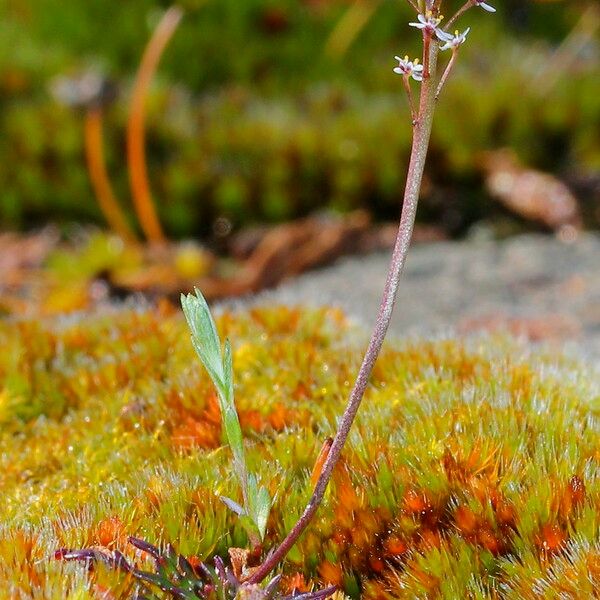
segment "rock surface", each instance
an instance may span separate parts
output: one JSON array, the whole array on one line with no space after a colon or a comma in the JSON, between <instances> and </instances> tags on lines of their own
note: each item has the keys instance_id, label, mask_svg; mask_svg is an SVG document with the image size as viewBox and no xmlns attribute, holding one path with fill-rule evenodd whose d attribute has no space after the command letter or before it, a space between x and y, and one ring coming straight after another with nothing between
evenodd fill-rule
<instances>
[{"instance_id":1,"label":"rock surface","mask_svg":"<svg viewBox=\"0 0 600 600\"><path fill-rule=\"evenodd\" d=\"M483 329L506 330L535 342L549 342L593 362L600 358L600 235L587 233L568 243L551 236L526 235L498 241L472 239L459 242L446 242L418 245L411 249L401 284L390 332L392 336L435 335L450 331L467 334ZM243 306L276 302L339 306L369 329L374 321L385 279L389 260L389 253L378 253L362 257L345 258L330 267L301 276L272 290L241 301Z\"/></svg>"}]
</instances>

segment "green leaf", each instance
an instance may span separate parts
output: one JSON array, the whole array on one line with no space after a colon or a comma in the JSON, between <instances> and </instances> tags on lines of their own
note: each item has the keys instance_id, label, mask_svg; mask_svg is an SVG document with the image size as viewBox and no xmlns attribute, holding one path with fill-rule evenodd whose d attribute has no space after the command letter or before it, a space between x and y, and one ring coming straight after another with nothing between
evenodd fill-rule
<instances>
[{"instance_id":1,"label":"green leaf","mask_svg":"<svg viewBox=\"0 0 600 600\"><path fill-rule=\"evenodd\" d=\"M244 514L240 516L239 515L238 520L240 524L244 529L248 535L249 539L258 541L259 536L256 525L251 517L246 514Z\"/></svg>"},{"instance_id":2,"label":"green leaf","mask_svg":"<svg viewBox=\"0 0 600 600\"><path fill-rule=\"evenodd\" d=\"M234 400L232 350L228 339L222 355L221 345L216 326L206 302L200 291L196 289L194 294L181 295L181 301L182 307L191 332L192 343L201 361L212 380L218 394L224 433L233 454L233 467L243 492L244 498L248 498L247 485L247 471L245 459L242 432Z\"/></svg>"},{"instance_id":3,"label":"green leaf","mask_svg":"<svg viewBox=\"0 0 600 600\"><path fill-rule=\"evenodd\" d=\"M233 402L234 395L233 378L233 373L232 356L231 345L228 339L226 339L224 347L223 366L223 380L224 388L228 401Z\"/></svg>"},{"instance_id":4,"label":"green leaf","mask_svg":"<svg viewBox=\"0 0 600 600\"><path fill-rule=\"evenodd\" d=\"M223 366L220 343L215 323L205 300L200 291L196 289L196 294L181 295L181 302L184 314L191 332L192 344L217 389L223 388L224 379Z\"/></svg>"},{"instance_id":5,"label":"green leaf","mask_svg":"<svg viewBox=\"0 0 600 600\"><path fill-rule=\"evenodd\" d=\"M262 541L264 538L271 507L271 500L267 487L261 486L259 490L256 505L254 520L260 535Z\"/></svg>"},{"instance_id":6,"label":"green leaf","mask_svg":"<svg viewBox=\"0 0 600 600\"><path fill-rule=\"evenodd\" d=\"M222 415L223 423L227 440L234 456L234 468L243 488L246 484L246 472L242 433L237 413L233 407L226 406Z\"/></svg>"},{"instance_id":7,"label":"green leaf","mask_svg":"<svg viewBox=\"0 0 600 600\"><path fill-rule=\"evenodd\" d=\"M271 499L267 489L262 485L259 489L256 477L252 474L248 474L248 512L262 540L265 534L268 519L271 507Z\"/></svg>"},{"instance_id":8,"label":"green leaf","mask_svg":"<svg viewBox=\"0 0 600 600\"><path fill-rule=\"evenodd\" d=\"M242 516L246 514L245 509L239 504L230 498L223 496L219 496L219 499L231 510L239 516Z\"/></svg>"}]
</instances>

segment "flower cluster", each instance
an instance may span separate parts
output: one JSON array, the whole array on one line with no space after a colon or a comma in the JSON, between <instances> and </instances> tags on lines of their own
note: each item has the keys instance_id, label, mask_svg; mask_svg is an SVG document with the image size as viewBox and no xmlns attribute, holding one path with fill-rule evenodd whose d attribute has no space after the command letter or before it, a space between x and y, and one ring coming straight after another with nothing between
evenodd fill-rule
<instances>
[{"instance_id":1,"label":"flower cluster","mask_svg":"<svg viewBox=\"0 0 600 600\"><path fill-rule=\"evenodd\" d=\"M463 33L459 33L457 29L453 35L446 32L442 30L436 30L436 35L440 41L444 42L443 46L439 46L441 51L449 49L455 50L466 41L466 38L471 29L469 26Z\"/></svg>"},{"instance_id":2,"label":"flower cluster","mask_svg":"<svg viewBox=\"0 0 600 600\"><path fill-rule=\"evenodd\" d=\"M438 17L434 16L431 11L427 11L424 16L422 13L417 15L418 22L412 22L408 25L422 30L424 35L432 36L437 30L439 25L443 18L442 16Z\"/></svg>"},{"instance_id":3,"label":"flower cluster","mask_svg":"<svg viewBox=\"0 0 600 600\"><path fill-rule=\"evenodd\" d=\"M423 75L423 65L419 64L419 59L417 58L412 61L409 60L408 56L401 58L395 55L395 59L399 62L398 66L394 68L394 72L407 78L407 79L411 77L417 81L422 81Z\"/></svg>"},{"instance_id":4,"label":"flower cluster","mask_svg":"<svg viewBox=\"0 0 600 600\"><path fill-rule=\"evenodd\" d=\"M393 70L404 77L404 84L409 97L413 114L413 120L415 120L415 111L408 82L411 77L415 80L420 82L425 78L429 77L429 51L431 40L437 38L441 43L440 50L452 50L452 56L440 80L436 97L436 99L454 65L458 48L465 42L470 30L470 26L462 32L455 30L453 34L447 31L452 24L467 10L472 7L477 6L489 12L496 12L495 8L483 0L468 0L448 22L445 28L439 27L444 17L438 14L439 6L432 2L426 2L427 11L417 13L417 21L409 23L409 26L419 29L423 32L424 46L424 65L420 65L418 60L410 61L407 55L403 58L395 57L399 64ZM417 10L417 4L409 0L410 4Z\"/></svg>"}]
</instances>

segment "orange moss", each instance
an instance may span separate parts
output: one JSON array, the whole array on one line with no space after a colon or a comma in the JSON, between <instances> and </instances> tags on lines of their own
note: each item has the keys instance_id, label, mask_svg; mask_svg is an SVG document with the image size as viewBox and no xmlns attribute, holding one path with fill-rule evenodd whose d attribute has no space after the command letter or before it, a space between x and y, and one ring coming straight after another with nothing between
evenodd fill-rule
<instances>
[{"instance_id":1,"label":"orange moss","mask_svg":"<svg viewBox=\"0 0 600 600\"><path fill-rule=\"evenodd\" d=\"M243 431L253 431L257 433L262 433L266 428L266 421L261 413L257 410L238 410L240 423Z\"/></svg>"},{"instance_id":2,"label":"orange moss","mask_svg":"<svg viewBox=\"0 0 600 600\"><path fill-rule=\"evenodd\" d=\"M343 572L341 567L339 564L335 564L329 561L323 561L318 568L319 575L323 583L333 585L341 586L343 581Z\"/></svg>"},{"instance_id":3,"label":"orange moss","mask_svg":"<svg viewBox=\"0 0 600 600\"><path fill-rule=\"evenodd\" d=\"M439 586L439 579L436 577L426 572L420 567L416 565L410 565L409 569L412 575L427 592L433 593Z\"/></svg>"},{"instance_id":4,"label":"orange moss","mask_svg":"<svg viewBox=\"0 0 600 600\"><path fill-rule=\"evenodd\" d=\"M379 574L383 573L386 565L383 559L379 555L370 554L368 560L368 564L370 568L374 573Z\"/></svg>"},{"instance_id":5,"label":"orange moss","mask_svg":"<svg viewBox=\"0 0 600 600\"><path fill-rule=\"evenodd\" d=\"M441 533L440 533L439 529L425 528L419 529L420 547L423 549L436 548L440 548L442 543Z\"/></svg>"},{"instance_id":6,"label":"orange moss","mask_svg":"<svg viewBox=\"0 0 600 600\"><path fill-rule=\"evenodd\" d=\"M361 501L350 479L343 469L338 465L334 474L334 480L336 483L336 496L335 518L337 526L352 530L355 519L355 513L361 506Z\"/></svg>"},{"instance_id":7,"label":"orange moss","mask_svg":"<svg viewBox=\"0 0 600 600\"><path fill-rule=\"evenodd\" d=\"M118 516L112 516L101 520L96 527L94 535L94 542L99 545L112 549L116 546L120 547L124 546L127 540L127 535L124 524Z\"/></svg>"},{"instance_id":8,"label":"orange moss","mask_svg":"<svg viewBox=\"0 0 600 600\"><path fill-rule=\"evenodd\" d=\"M117 600L117 596L111 592L110 588L100 584L94 583L92 589L94 596L97 600Z\"/></svg>"},{"instance_id":9,"label":"orange moss","mask_svg":"<svg viewBox=\"0 0 600 600\"><path fill-rule=\"evenodd\" d=\"M20 554L25 565L26 575L28 583L34 587L39 586L41 582L37 567L38 558L35 554L35 549L38 542L37 535L19 530L14 537L14 545L16 553Z\"/></svg>"},{"instance_id":10,"label":"orange moss","mask_svg":"<svg viewBox=\"0 0 600 600\"><path fill-rule=\"evenodd\" d=\"M383 545L387 557L397 557L404 554L408 551L408 546L406 542L392 535L386 539Z\"/></svg>"},{"instance_id":11,"label":"orange moss","mask_svg":"<svg viewBox=\"0 0 600 600\"><path fill-rule=\"evenodd\" d=\"M152 477L148 483L145 493L146 498L150 506L155 509L159 508L163 501L164 496L164 492L163 485L161 481L158 477Z\"/></svg>"},{"instance_id":12,"label":"orange moss","mask_svg":"<svg viewBox=\"0 0 600 600\"><path fill-rule=\"evenodd\" d=\"M567 538L565 534L557 524L547 523L542 526L536 539L539 550L544 554L553 554L561 550L565 545Z\"/></svg>"},{"instance_id":13,"label":"orange moss","mask_svg":"<svg viewBox=\"0 0 600 600\"><path fill-rule=\"evenodd\" d=\"M540 578L559 563L566 591L583 572L600 578L600 559L593 548L592 526L598 495L596 480L583 481L582 475L599 457L588 421L589 397L580 402L575 383L549 382L511 356L496 362L483 352L479 357L452 341L388 349L380 359L354 434L317 518L286 561L288 591L314 589L318 578L347 586L346 593L363 593L365 598L438 597L442 581L458 588L469 578L494 595L501 584L529 591L527 565L540 563ZM19 386L5 390L10 426L15 396L47 398L45 423L19 423L21 435L4 437L5 456L17 449L15 462L6 461L0 480L9 493L8 521L21 513L14 508L26 486L47 486L39 494L41 508L31 503L28 509L39 520L50 514L48 538L55 544L119 548L126 531L163 543L171 542L185 552L207 560L216 553L226 557L227 543L243 544L243 530L233 514L215 498L213 486L197 483L199 470L222 475L222 492L238 498L229 478L229 452L202 452L222 445L219 403L204 372L191 367L192 347L183 343L183 325L167 305L157 310L107 320L100 325L13 324L9 330L11 360L0 361L0 376L9 379L16 365ZM288 309L257 312L250 319L225 315L217 324L239 343L237 387L243 429L253 433L246 447L253 464L260 465L261 481L275 498L262 557L288 526L289 509L300 510L310 489L303 475L342 408L354 367L346 347L338 352L328 317ZM547 432L540 410L559 416L547 433L555 447L575 431L582 431L581 453L543 454L543 464L532 464L530 452ZM13 543L20 569L48 577L34 538ZM97 481L124 481L128 495L122 509L96 498L110 498L111 486L99 487ZM573 556L561 553L569 536L581 540L577 565L562 564ZM57 515L52 503L66 481L72 484L63 513ZM517 565L498 557L521 548L526 560ZM80 449L94 479L81 483ZM482 402L464 402L460 393L466 389L481 393ZM322 469L328 441L313 469L312 484ZM92 581L106 586L109 575L98 572ZM488 369L494 372L494 382L480 381ZM295 470L294 455L305 461ZM0 550L7 565L12 554ZM292 343L289 332L295 328L298 334ZM496 391L501 403L492 403ZM12 544L16 528L9 529Z\"/></svg>"},{"instance_id":14,"label":"orange moss","mask_svg":"<svg viewBox=\"0 0 600 600\"><path fill-rule=\"evenodd\" d=\"M504 498L500 497L497 501L492 500L492 504L495 514L496 521L500 527L514 528L516 525L516 512L514 506Z\"/></svg>"},{"instance_id":15,"label":"orange moss","mask_svg":"<svg viewBox=\"0 0 600 600\"><path fill-rule=\"evenodd\" d=\"M259 309L250 309L250 315L252 319L266 329L276 330L283 335L288 335L296 332L300 321L301 310L297 308L282 307L284 308L276 314L267 314L263 311Z\"/></svg>"},{"instance_id":16,"label":"orange moss","mask_svg":"<svg viewBox=\"0 0 600 600\"><path fill-rule=\"evenodd\" d=\"M455 512L454 516L457 527L464 537L469 538L474 534L478 527L479 523L478 519L471 509L465 506L460 506Z\"/></svg>"},{"instance_id":17,"label":"orange moss","mask_svg":"<svg viewBox=\"0 0 600 600\"><path fill-rule=\"evenodd\" d=\"M423 516L431 510L431 503L425 492L412 489L405 492L403 503L404 510L408 515L419 516Z\"/></svg>"},{"instance_id":18,"label":"orange moss","mask_svg":"<svg viewBox=\"0 0 600 600\"><path fill-rule=\"evenodd\" d=\"M310 390L304 381L299 381L296 387L292 393L292 398L297 401L303 399L310 398L311 396Z\"/></svg>"},{"instance_id":19,"label":"orange moss","mask_svg":"<svg viewBox=\"0 0 600 600\"><path fill-rule=\"evenodd\" d=\"M280 432L292 425L302 425L307 416L302 417L300 413L287 407L282 402L277 402L267 417L268 422L275 431Z\"/></svg>"},{"instance_id":20,"label":"orange moss","mask_svg":"<svg viewBox=\"0 0 600 600\"><path fill-rule=\"evenodd\" d=\"M584 503L586 496L586 488L583 479L576 475L575 474L564 488L560 496L559 503L558 513L561 518L565 520L573 516Z\"/></svg>"},{"instance_id":21,"label":"orange moss","mask_svg":"<svg viewBox=\"0 0 600 600\"><path fill-rule=\"evenodd\" d=\"M297 572L290 575L284 575L281 582L281 588L285 594L304 593L311 591L311 585L307 582L303 573Z\"/></svg>"},{"instance_id":22,"label":"orange moss","mask_svg":"<svg viewBox=\"0 0 600 600\"><path fill-rule=\"evenodd\" d=\"M170 402L173 409L172 418L175 423L171 433L171 442L174 448L181 450L190 450L194 448L205 448L210 449L219 447L221 443L221 422L220 411L217 398L215 393L211 393L207 396L205 407L197 417L193 415L195 411L184 407L181 403L180 397L172 395Z\"/></svg>"},{"instance_id":23,"label":"orange moss","mask_svg":"<svg viewBox=\"0 0 600 600\"><path fill-rule=\"evenodd\" d=\"M508 389L514 399L517 400L524 397L530 396L533 383L535 376L530 366L526 364L513 365L510 372L511 379L508 383Z\"/></svg>"},{"instance_id":24,"label":"orange moss","mask_svg":"<svg viewBox=\"0 0 600 600\"><path fill-rule=\"evenodd\" d=\"M197 575L201 575L202 573L201 567L203 563L203 562L198 556L194 555L191 555L186 558L192 567Z\"/></svg>"},{"instance_id":25,"label":"orange moss","mask_svg":"<svg viewBox=\"0 0 600 600\"><path fill-rule=\"evenodd\" d=\"M503 543L494 532L488 524L485 524L480 530L477 535L478 542L487 550L494 555L498 555L503 551L504 547Z\"/></svg>"}]
</instances>

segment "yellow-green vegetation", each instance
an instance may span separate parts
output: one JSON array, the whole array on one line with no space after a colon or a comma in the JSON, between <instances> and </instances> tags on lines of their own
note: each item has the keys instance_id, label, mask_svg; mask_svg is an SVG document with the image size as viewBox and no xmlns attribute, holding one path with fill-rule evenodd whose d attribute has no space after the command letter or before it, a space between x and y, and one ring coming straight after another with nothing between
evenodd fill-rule
<instances>
[{"instance_id":1,"label":"yellow-green vegetation","mask_svg":"<svg viewBox=\"0 0 600 600\"><path fill-rule=\"evenodd\" d=\"M332 582L342 585L346 594L368 598L589 598L600 589L599 378L563 360L531 355L524 347L502 339L442 340L389 343L378 362L355 427L322 510L284 565L287 590ZM217 497L222 494L241 502L228 448L222 445L219 409L212 384L196 359L182 315L167 303L154 308L116 309L101 315L38 321L6 321L0 324L0 492L0 598L129 598L134 584L124 574L55 559L57 549L95 547L107 552L120 548L134 562L144 560L126 540L131 534L161 545L170 542L193 563L246 545L246 534L238 519ZM274 501L267 528L264 552L276 544L294 523L310 494L313 463L342 410L363 348L340 312L279 307L219 317L219 335L232 339L238 411L245 436L248 467L265 482Z\"/></svg>"}]
</instances>

